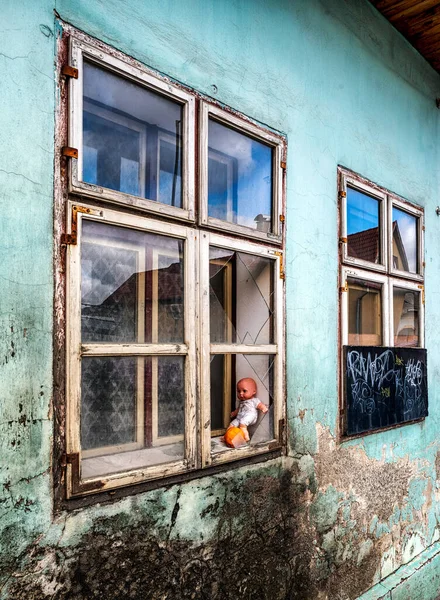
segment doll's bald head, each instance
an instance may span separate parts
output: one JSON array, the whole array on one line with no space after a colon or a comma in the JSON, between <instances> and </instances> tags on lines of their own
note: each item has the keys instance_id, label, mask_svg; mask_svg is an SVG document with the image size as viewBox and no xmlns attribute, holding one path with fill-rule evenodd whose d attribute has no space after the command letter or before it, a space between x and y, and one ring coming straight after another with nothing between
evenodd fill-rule
<instances>
[{"instance_id":1,"label":"doll's bald head","mask_svg":"<svg viewBox=\"0 0 440 600\"><path fill-rule=\"evenodd\" d=\"M237 386L237 396L239 400L248 400L256 396L257 391L257 387L255 381L251 378L243 378L238 381Z\"/></svg>"}]
</instances>

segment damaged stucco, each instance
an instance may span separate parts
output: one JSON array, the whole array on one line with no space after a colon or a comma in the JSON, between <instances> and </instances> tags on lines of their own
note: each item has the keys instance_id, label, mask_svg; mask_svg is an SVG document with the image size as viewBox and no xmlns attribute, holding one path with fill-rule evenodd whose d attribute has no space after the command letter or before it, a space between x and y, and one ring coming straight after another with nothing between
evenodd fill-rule
<instances>
[{"instance_id":1,"label":"damaged stucco","mask_svg":"<svg viewBox=\"0 0 440 600\"><path fill-rule=\"evenodd\" d=\"M184 598L315 599L352 600L434 545L438 541L440 448L438 443L440 354L436 342L440 335L440 305L437 300L440 265L438 198L438 112L434 100L440 93L439 77L366 0L272 0L207 2L202 0L153 2L109 0L28 0L3 4L0 26L0 62L2 106L0 113L1 300L0 321L1 406L0 437L0 599ZM287 399L289 456L162 488L73 510L54 510L52 472L53 412L53 284L53 191L55 119L59 91L55 81L55 48L62 29L53 11L62 19L165 74L288 135L286 292L287 296ZM340 443L337 430L338 416L338 226L336 177L338 163L425 207L426 301L426 346L428 351L429 417L423 422ZM427 600L439 592L439 580L433 575L423 589ZM410 576L405 591L411 597Z\"/></svg>"}]
</instances>

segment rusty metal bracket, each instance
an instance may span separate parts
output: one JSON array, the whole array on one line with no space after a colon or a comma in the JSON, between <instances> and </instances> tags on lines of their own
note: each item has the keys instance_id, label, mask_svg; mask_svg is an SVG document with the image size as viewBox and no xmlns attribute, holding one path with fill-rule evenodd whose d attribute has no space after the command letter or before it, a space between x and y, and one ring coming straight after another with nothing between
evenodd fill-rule
<instances>
[{"instance_id":1,"label":"rusty metal bracket","mask_svg":"<svg viewBox=\"0 0 440 600\"><path fill-rule=\"evenodd\" d=\"M62 149L62 155L67 157L74 158L78 158L78 149L72 147L64 146Z\"/></svg>"},{"instance_id":2,"label":"rusty metal bracket","mask_svg":"<svg viewBox=\"0 0 440 600\"><path fill-rule=\"evenodd\" d=\"M79 454L77 453L73 453L69 454L63 453L61 457L61 467L64 468L69 464L76 464L79 460Z\"/></svg>"},{"instance_id":3,"label":"rusty metal bracket","mask_svg":"<svg viewBox=\"0 0 440 600\"><path fill-rule=\"evenodd\" d=\"M346 198L347 195L345 191L340 190L339 193L339 198Z\"/></svg>"},{"instance_id":4,"label":"rusty metal bracket","mask_svg":"<svg viewBox=\"0 0 440 600\"><path fill-rule=\"evenodd\" d=\"M285 216L284 214L280 214L279 219L282 224L286 223L285 222Z\"/></svg>"},{"instance_id":5,"label":"rusty metal bracket","mask_svg":"<svg viewBox=\"0 0 440 600\"><path fill-rule=\"evenodd\" d=\"M348 283L346 280L344 286L340 287L339 290L341 293L344 292L348 292Z\"/></svg>"},{"instance_id":6,"label":"rusty metal bracket","mask_svg":"<svg viewBox=\"0 0 440 600\"><path fill-rule=\"evenodd\" d=\"M280 279L285 279L284 264L283 257L283 253L275 250L273 254L279 257L280 261L280 266L279 273Z\"/></svg>"},{"instance_id":7,"label":"rusty metal bracket","mask_svg":"<svg viewBox=\"0 0 440 600\"><path fill-rule=\"evenodd\" d=\"M345 237L340 237L339 240L340 243L347 243L347 238Z\"/></svg>"},{"instance_id":8,"label":"rusty metal bracket","mask_svg":"<svg viewBox=\"0 0 440 600\"><path fill-rule=\"evenodd\" d=\"M422 302L424 306L425 304L425 290L424 285L418 285L417 287L421 290L422 296Z\"/></svg>"},{"instance_id":9,"label":"rusty metal bracket","mask_svg":"<svg viewBox=\"0 0 440 600\"><path fill-rule=\"evenodd\" d=\"M78 74L78 69L69 65L64 65L61 70L61 74L64 76L76 79L78 79L79 73Z\"/></svg>"},{"instance_id":10,"label":"rusty metal bracket","mask_svg":"<svg viewBox=\"0 0 440 600\"><path fill-rule=\"evenodd\" d=\"M286 162L283 161L280 163L281 169L286 170L287 166Z\"/></svg>"},{"instance_id":11,"label":"rusty metal bracket","mask_svg":"<svg viewBox=\"0 0 440 600\"><path fill-rule=\"evenodd\" d=\"M78 213L100 216L102 213L98 210L85 207L73 205L72 207L71 228L71 234L63 234L61 237L61 245L77 245L78 227Z\"/></svg>"}]
</instances>

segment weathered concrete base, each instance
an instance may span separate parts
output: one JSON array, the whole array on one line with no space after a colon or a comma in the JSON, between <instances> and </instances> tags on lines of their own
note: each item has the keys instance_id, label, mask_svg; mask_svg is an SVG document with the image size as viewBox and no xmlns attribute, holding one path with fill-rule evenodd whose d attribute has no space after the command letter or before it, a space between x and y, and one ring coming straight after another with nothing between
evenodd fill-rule
<instances>
[{"instance_id":1,"label":"weathered concrete base","mask_svg":"<svg viewBox=\"0 0 440 600\"><path fill-rule=\"evenodd\" d=\"M358 598L358 600L407 600L411 599L430 600L436 600L440 593L440 541L433 544L410 562L403 566L380 582Z\"/></svg>"}]
</instances>

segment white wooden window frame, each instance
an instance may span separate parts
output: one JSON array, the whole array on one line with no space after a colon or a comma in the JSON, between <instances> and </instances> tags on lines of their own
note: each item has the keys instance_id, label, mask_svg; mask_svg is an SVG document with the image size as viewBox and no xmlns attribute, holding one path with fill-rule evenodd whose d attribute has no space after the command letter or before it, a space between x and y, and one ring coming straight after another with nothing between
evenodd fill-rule
<instances>
[{"instance_id":1,"label":"white wooden window frame","mask_svg":"<svg viewBox=\"0 0 440 600\"><path fill-rule=\"evenodd\" d=\"M418 317L419 327L419 341L417 347L420 348L424 348L425 339L424 330L424 319L425 315L424 306L424 287L422 284L415 282L411 282L406 279L399 279L394 277L389 279L389 284L390 292L389 290L390 304L390 335L391 341L390 346L395 346L394 341L395 332L394 329L394 288L398 288L417 293L419 294L419 313Z\"/></svg>"},{"instance_id":2,"label":"white wooden window frame","mask_svg":"<svg viewBox=\"0 0 440 600\"><path fill-rule=\"evenodd\" d=\"M342 253L342 259L344 263L374 271L386 273L388 269L388 264L389 256L387 240L388 230L387 222L388 218L387 203L387 194L359 180L342 172L341 177L340 189L345 195L341 204L341 231ZM354 257L351 257L348 252L347 213L348 187L374 198L379 201L379 232L380 254L383 263L375 263Z\"/></svg>"},{"instance_id":3,"label":"white wooden window frame","mask_svg":"<svg viewBox=\"0 0 440 600\"><path fill-rule=\"evenodd\" d=\"M194 200L195 146L195 96L175 85L170 81L154 74L141 65L135 65L124 60L123 55L119 57L109 53L82 40L72 37L70 44L70 65L78 69L78 79L71 78L69 86L69 119L68 146L78 149L78 158L70 159L69 174L69 191L85 197L95 198L122 205L127 205L146 210L151 213L191 221L195 218ZM182 105L183 109L182 142L182 209L156 201L105 188L82 181L83 163L83 70L84 59L126 80L133 82Z\"/></svg>"},{"instance_id":4,"label":"white wooden window frame","mask_svg":"<svg viewBox=\"0 0 440 600\"><path fill-rule=\"evenodd\" d=\"M423 208L415 206L392 193L341 167L339 173L341 250L340 255L340 314L341 336L340 358L341 372L340 388L343 392L340 400L341 416L345 412L345 397L343 369L343 347L348 345L348 279L352 278L381 285L382 321L382 347L396 347L394 343L394 313L393 290L398 288L419 293L419 335L418 348L424 348L425 339L424 322L424 214ZM348 256L347 229L347 190L348 186L380 200L380 232L381 254L384 264L380 265ZM393 268L393 247L392 214L393 206L417 218L417 249L418 273L411 273Z\"/></svg>"},{"instance_id":5,"label":"white wooden window frame","mask_svg":"<svg viewBox=\"0 0 440 600\"><path fill-rule=\"evenodd\" d=\"M201 443L202 467L229 462L257 454L267 452L274 444L280 444L278 423L284 416L284 404L283 400L284 388L284 323L283 300L283 281L280 276L281 270L281 253L254 243L244 241L209 232L202 232L200 246L200 315L203 326L201 333L201 346L204 351L204 359L201 363L200 378L201 401L200 405L202 426ZM233 251L237 251L272 259L274 264L274 305L275 311L273 344L256 345L231 343L210 343L209 249L211 245ZM210 400L210 354L223 354L272 355L274 359L274 386L273 390L274 404L274 438L262 443L237 449L227 449L223 452L211 453Z\"/></svg>"},{"instance_id":6,"label":"white wooden window frame","mask_svg":"<svg viewBox=\"0 0 440 600\"><path fill-rule=\"evenodd\" d=\"M68 352L67 373L66 450L67 454L77 454L81 457L80 431L81 383L81 357L86 356L136 356L140 357L181 356L185 358L185 451L183 460L176 461L84 480L87 485L87 492L77 492L72 489L72 466L67 464L67 498L76 493L88 493L98 490L109 490L141 481L175 474L195 468L197 461L197 440L195 432L196 412L194 388L196 379L196 338L194 327L197 318L196 309L194 268L196 252L196 234L191 228L118 212L109 208L97 210L93 207L81 204L81 208L90 210L89 214L78 212L78 237L77 244L67 246L67 279L69 292L66 299L67 319L66 347ZM81 343L81 232L83 219L99 220L104 223L168 236L184 241L184 254L185 300L184 304L185 342L180 344L172 343L131 344L123 343ZM71 201L70 207L79 205Z\"/></svg>"},{"instance_id":7,"label":"white wooden window frame","mask_svg":"<svg viewBox=\"0 0 440 600\"><path fill-rule=\"evenodd\" d=\"M388 276L377 273L368 272L358 269L347 267L343 267L341 273L342 284L341 315L342 345L348 345L348 338L349 334L348 327L348 279L357 279L367 283L369 282L381 285L381 296L382 318L381 328L382 336L382 346L388 346L390 339L390 310Z\"/></svg>"},{"instance_id":8,"label":"white wooden window frame","mask_svg":"<svg viewBox=\"0 0 440 600\"><path fill-rule=\"evenodd\" d=\"M406 279L423 282L424 278L424 238L423 234L424 228L424 212L420 209L395 197L389 195L388 208L389 213L388 218L389 228L388 233L389 247L388 251L389 253L388 257L390 268L390 275ZM416 218L417 228L417 273L413 273L395 269L393 263L393 249L392 238L393 234L392 229L393 220L392 213L394 207Z\"/></svg>"},{"instance_id":9,"label":"white wooden window frame","mask_svg":"<svg viewBox=\"0 0 440 600\"><path fill-rule=\"evenodd\" d=\"M283 204L282 167L281 163L285 160L285 140L269 131L258 126L247 120L205 101L200 102L200 136L199 140L200 174L200 205L199 224L243 236L249 239L261 240L276 244L282 244L282 224L280 219ZM272 169L273 182L272 195L272 225L273 231L268 233L259 231L252 228L210 217L208 213L208 127L210 118L226 126L272 147L274 154Z\"/></svg>"},{"instance_id":10,"label":"white wooden window frame","mask_svg":"<svg viewBox=\"0 0 440 600\"><path fill-rule=\"evenodd\" d=\"M370 282L382 285L381 299L382 311L382 346L394 347L393 292L394 287L416 292L420 294L419 310L419 343L417 347L424 348L424 304L423 300L424 290L424 286L415 282L411 282L406 279L402 279L348 267L342 267L341 272L342 287L341 308L341 323L342 345L348 345L348 279L352 278L360 280L367 283Z\"/></svg>"}]
</instances>

